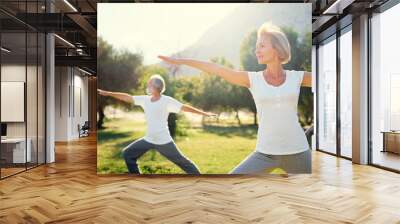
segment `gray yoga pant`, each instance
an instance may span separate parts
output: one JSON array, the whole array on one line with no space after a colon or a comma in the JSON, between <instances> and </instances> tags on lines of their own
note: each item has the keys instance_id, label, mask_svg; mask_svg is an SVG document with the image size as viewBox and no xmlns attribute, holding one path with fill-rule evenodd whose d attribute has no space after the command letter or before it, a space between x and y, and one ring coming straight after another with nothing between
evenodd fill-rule
<instances>
[{"instance_id":1,"label":"gray yoga pant","mask_svg":"<svg viewBox=\"0 0 400 224\"><path fill-rule=\"evenodd\" d=\"M275 168L280 168L284 170L288 173L311 173L311 149L298 153L294 154L284 155L270 155L261 153L256 151L251 154L236 167L229 174L250 174L263 173L267 170Z\"/></svg>"},{"instance_id":2,"label":"gray yoga pant","mask_svg":"<svg viewBox=\"0 0 400 224\"><path fill-rule=\"evenodd\" d=\"M140 172L138 167L137 160L140 157L150 149L154 149L166 158L178 166L188 174L200 174L199 170L194 163L183 155L177 147L173 141L167 144L159 145L148 142L142 138L135 141L130 144L125 148L124 148L122 153L129 171L129 173L139 174Z\"/></svg>"}]
</instances>

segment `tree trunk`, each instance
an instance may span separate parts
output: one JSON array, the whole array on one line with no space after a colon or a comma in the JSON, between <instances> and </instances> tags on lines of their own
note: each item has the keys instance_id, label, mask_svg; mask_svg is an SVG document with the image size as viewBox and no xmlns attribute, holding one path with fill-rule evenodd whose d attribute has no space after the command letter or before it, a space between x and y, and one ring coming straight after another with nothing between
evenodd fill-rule
<instances>
[{"instance_id":1,"label":"tree trunk","mask_svg":"<svg viewBox=\"0 0 400 224\"><path fill-rule=\"evenodd\" d=\"M98 130L102 129L104 128L103 123L104 125L104 120L105 116L104 112L105 106L101 105L99 105L98 109L99 115L99 119L97 123L97 126Z\"/></svg>"},{"instance_id":2,"label":"tree trunk","mask_svg":"<svg viewBox=\"0 0 400 224\"><path fill-rule=\"evenodd\" d=\"M205 116L202 116L201 124L204 126L206 124L205 120Z\"/></svg>"},{"instance_id":3,"label":"tree trunk","mask_svg":"<svg viewBox=\"0 0 400 224\"><path fill-rule=\"evenodd\" d=\"M236 110L236 118L238 122L238 123L241 127L241 121L239 115L239 110Z\"/></svg>"}]
</instances>

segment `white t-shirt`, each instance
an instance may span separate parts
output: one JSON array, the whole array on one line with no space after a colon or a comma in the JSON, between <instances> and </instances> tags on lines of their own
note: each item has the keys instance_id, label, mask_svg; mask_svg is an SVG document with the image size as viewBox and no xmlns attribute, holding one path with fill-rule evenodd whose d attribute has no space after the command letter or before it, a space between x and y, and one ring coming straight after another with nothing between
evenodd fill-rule
<instances>
[{"instance_id":1,"label":"white t-shirt","mask_svg":"<svg viewBox=\"0 0 400 224\"><path fill-rule=\"evenodd\" d=\"M143 95L139 96L133 96L134 104L142 107L144 111L147 124L147 131L144 139L149 142L155 144L161 145L162 144L166 144L173 141L168 128L168 117L169 113L177 113L180 111L183 104L173 98L169 96L161 95L160 99L156 101L152 102L151 100L151 96Z\"/></svg>"},{"instance_id":2,"label":"white t-shirt","mask_svg":"<svg viewBox=\"0 0 400 224\"><path fill-rule=\"evenodd\" d=\"M303 129L298 120L297 110L299 94L302 81L304 75L304 71L286 70L286 79L284 83L279 86L274 86L267 83L263 76L263 71L255 72L248 72L250 83L249 89L252 94L256 107L259 121L257 137L256 151L266 154L277 155L285 155L299 153L308 150L309 146Z\"/></svg>"}]
</instances>

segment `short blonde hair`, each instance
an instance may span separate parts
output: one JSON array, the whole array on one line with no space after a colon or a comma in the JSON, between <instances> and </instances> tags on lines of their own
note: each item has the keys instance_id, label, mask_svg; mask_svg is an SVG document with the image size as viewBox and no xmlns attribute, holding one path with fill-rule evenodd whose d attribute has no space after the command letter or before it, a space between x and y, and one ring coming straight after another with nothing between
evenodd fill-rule
<instances>
[{"instance_id":1,"label":"short blonde hair","mask_svg":"<svg viewBox=\"0 0 400 224\"><path fill-rule=\"evenodd\" d=\"M163 93L165 90L165 82L162 76L158 74L155 74L150 77L151 82L153 86L154 87L161 93Z\"/></svg>"},{"instance_id":2,"label":"short blonde hair","mask_svg":"<svg viewBox=\"0 0 400 224\"><path fill-rule=\"evenodd\" d=\"M290 44L286 36L279 27L276 26L271 23L267 22L263 24L262 24L258 30L257 35L258 39L262 34L265 34L269 36L271 41L272 47L277 50L279 58L282 60L282 64L285 64L289 62L291 58L291 49Z\"/></svg>"}]
</instances>

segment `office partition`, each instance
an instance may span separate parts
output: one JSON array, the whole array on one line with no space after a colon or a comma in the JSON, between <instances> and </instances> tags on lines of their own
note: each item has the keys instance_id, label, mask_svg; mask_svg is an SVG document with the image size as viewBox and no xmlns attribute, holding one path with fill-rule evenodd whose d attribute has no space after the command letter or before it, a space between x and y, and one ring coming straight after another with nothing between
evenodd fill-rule
<instances>
[{"instance_id":1,"label":"office partition","mask_svg":"<svg viewBox=\"0 0 400 224\"><path fill-rule=\"evenodd\" d=\"M41 13L46 10L42 6L44 1L19 1L17 5L13 2L1 2L0 6L4 6L0 12L1 21L9 21L1 23L0 32L0 43L1 47L0 66L0 80L1 84L0 111L1 111L0 120L5 133L2 137L0 147L0 179L5 178L45 163L45 74L45 34L24 22L20 19L28 13ZM8 13L6 9L11 6L15 6L18 13L19 19L11 13Z\"/></svg>"},{"instance_id":2,"label":"office partition","mask_svg":"<svg viewBox=\"0 0 400 224\"><path fill-rule=\"evenodd\" d=\"M398 63L398 53L400 50L400 46L398 42L400 35L396 28L400 19L400 3L392 7L388 8L383 5L382 10L378 10L370 17L371 27L371 74L370 115L370 136L371 140L370 149L370 163L377 166L393 170L400 171L400 155L397 150L390 150L392 146L396 149L400 148L400 105L399 101L400 89L400 69Z\"/></svg>"}]
</instances>

